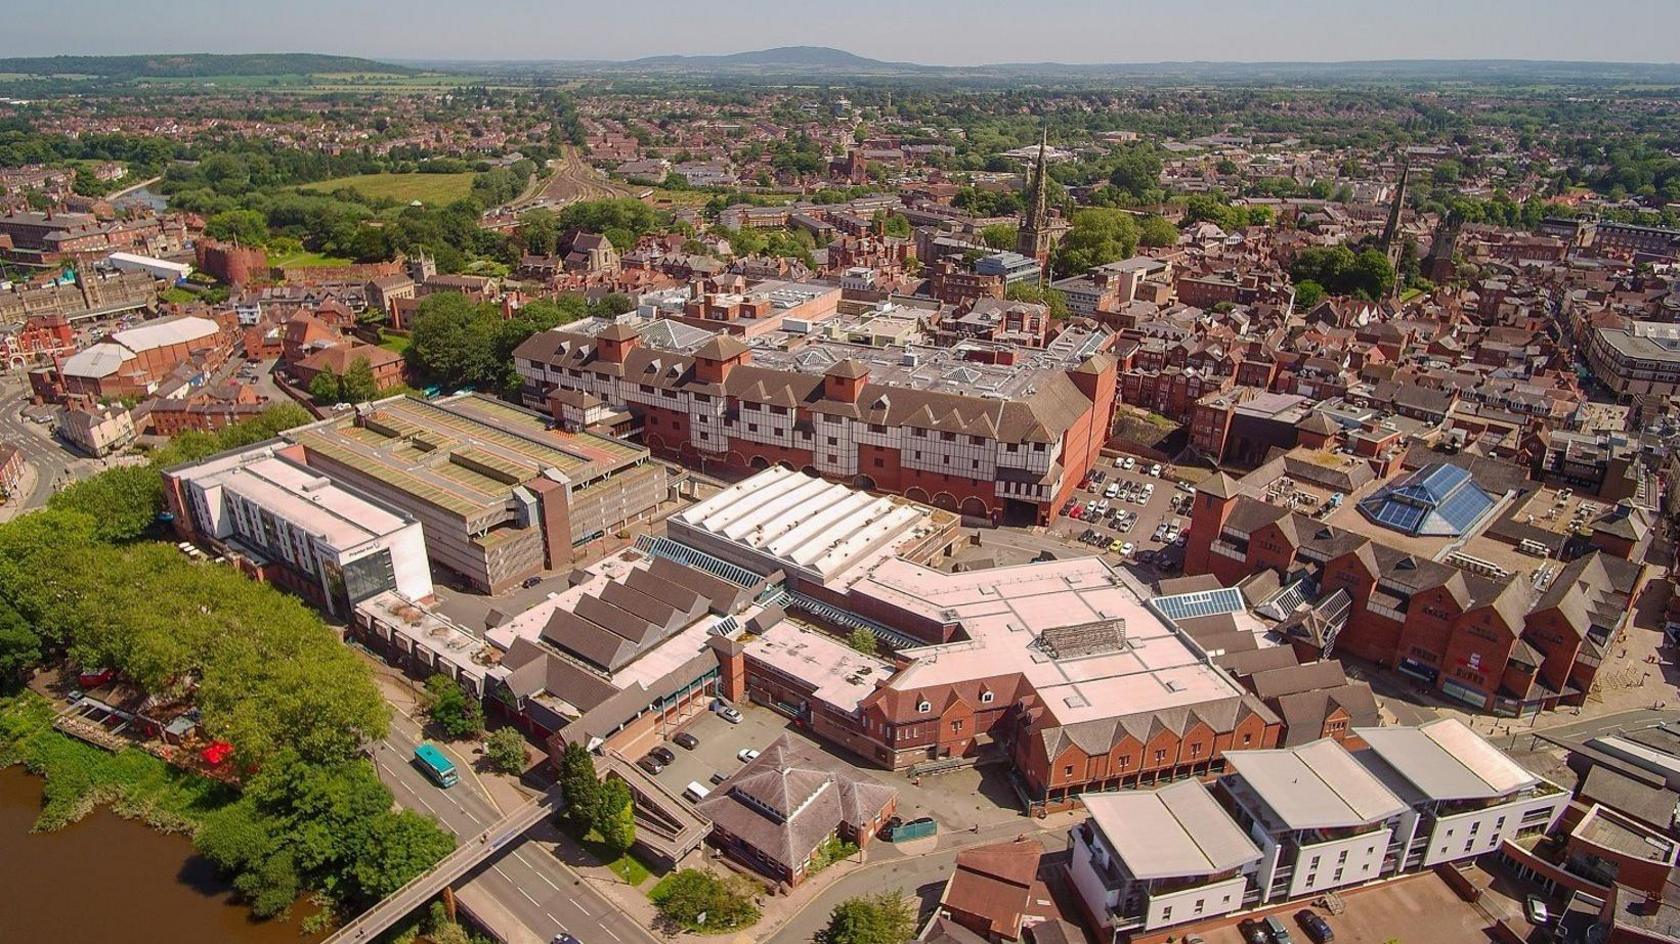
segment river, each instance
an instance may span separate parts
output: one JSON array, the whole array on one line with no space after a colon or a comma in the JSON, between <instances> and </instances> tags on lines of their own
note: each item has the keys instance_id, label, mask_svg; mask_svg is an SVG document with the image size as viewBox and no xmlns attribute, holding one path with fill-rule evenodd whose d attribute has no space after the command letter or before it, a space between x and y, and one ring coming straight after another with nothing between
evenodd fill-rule
<instances>
[{"instance_id":1,"label":"river","mask_svg":"<svg viewBox=\"0 0 1680 944\"><path fill-rule=\"evenodd\" d=\"M101 808L70 827L47 833L29 832L40 811L42 782L19 767L0 769L0 911L0 941L124 941L128 944L180 944L184 942L230 942L234 944L297 944L321 939L301 934L302 903L290 920L252 921L245 906L236 903L210 863L196 855L188 838L159 832Z\"/></svg>"}]
</instances>

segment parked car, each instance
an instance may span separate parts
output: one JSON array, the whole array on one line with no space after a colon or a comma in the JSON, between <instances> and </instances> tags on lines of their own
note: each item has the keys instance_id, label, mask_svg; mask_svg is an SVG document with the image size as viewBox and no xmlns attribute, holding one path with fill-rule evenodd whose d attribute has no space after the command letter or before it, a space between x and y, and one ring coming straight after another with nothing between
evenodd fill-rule
<instances>
[{"instance_id":1,"label":"parked car","mask_svg":"<svg viewBox=\"0 0 1680 944\"><path fill-rule=\"evenodd\" d=\"M519 585L528 590L542 582L542 577L527 577L523 580L519 581Z\"/></svg>"},{"instance_id":2,"label":"parked car","mask_svg":"<svg viewBox=\"0 0 1680 944\"><path fill-rule=\"evenodd\" d=\"M717 711L717 714L726 721L732 724L739 724L744 719L739 710L731 706L725 706Z\"/></svg>"},{"instance_id":3,"label":"parked car","mask_svg":"<svg viewBox=\"0 0 1680 944\"><path fill-rule=\"evenodd\" d=\"M1136 466L1136 459L1130 456L1124 457L1124 463L1123 468L1127 470L1133 470Z\"/></svg>"},{"instance_id":4,"label":"parked car","mask_svg":"<svg viewBox=\"0 0 1680 944\"><path fill-rule=\"evenodd\" d=\"M1162 466L1158 463L1156 463L1151 465L1150 469L1148 470L1148 474L1153 477L1159 477L1162 472Z\"/></svg>"},{"instance_id":5,"label":"parked car","mask_svg":"<svg viewBox=\"0 0 1680 944\"><path fill-rule=\"evenodd\" d=\"M1272 944L1293 944L1293 939L1287 927L1277 915L1266 916L1262 923Z\"/></svg>"},{"instance_id":6,"label":"parked car","mask_svg":"<svg viewBox=\"0 0 1680 944\"><path fill-rule=\"evenodd\" d=\"M1317 944L1331 944L1335 939L1333 931L1327 921L1315 912L1309 909L1304 909L1296 913L1296 919L1308 937Z\"/></svg>"},{"instance_id":7,"label":"parked car","mask_svg":"<svg viewBox=\"0 0 1680 944\"><path fill-rule=\"evenodd\" d=\"M649 751L649 755L655 758L663 765L668 766L675 762L675 754L669 748L662 746L657 746Z\"/></svg>"},{"instance_id":8,"label":"parked car","mask_svg":"<svg viewBox=\"0 0 1680 944\"><path fill-rule=\"evenodd\" d=\"M641 758L635 764L650 775L657 775L663 770L663 766L655 757L650 754Z\"/></svg>"},{"instance_id":9,"label":"parked car","mask_svg":"<svg viewBox=\"0 0 1680 944\"><path fill-rule=\"evenodd\" d=\"M679 733L672 738L672 741L687 750L693 750L698 746L699 740L692 734L686 731Z\"/></svg>"},{"instance_id":10,"label":"parked car","mask_svg":"<svg viewBox=\"0 0 1680 944\"><path fill-rule=\"evenodd\" d=\"M1536 925L1545 925L1549 922L1550 914L1544 898L1536 894L1531 894L1525 897L1524 908L1524 913L1527 920Z\"/></svg>"},{"instance_id":11,"label":"parked car","mask_svg":"<svg viewBox=\"0 0 1680 944\"><path fill-rule=\"evenodd\" d=\"M1125 543L1117 539L1108 543L1107 552L1118 555L1122 553L1122 549Z\"/></svg>"},{"instance_id":12,"label":"parked car","mask_svg":"<svg viewBox=\"0 0 1680 944\"><path fill-rule=\"evenodd\" d=\"M1114 499L1120 494L1121 488L1120 483L1116 482L1110 482L1103 493L1106 499Z\"/></svg>"},{"instance_id":13,"label":"parked car","mask_svg":"<svg viewBox=\"0 0 1680 944\"><path fill-rule=\"evenodd\" d=\"M581 944L578 938L568 933L563 932L555 935L551 940L549 944Z\"/></svg>"},{"instance_id":14,"label":"parked car","mask_svg":"<svg viewBox=\"0 0 1680 944\"><path fill-rule=\"evenodd\" d=\"M724 782L728 777L723 773L714 771L709 778L711 784L718 785Z\"/></svg>"},{"instance_id":15,"label":"parked car","mask_svg":"<svg viewBox=\"0 0 1680 944\"><path fill-rule=\"evenodd\" d=\"M1246 919L1238 923L1238 927L1245 944L1269 944L1267 932L1261 922L1253 919Z\"/></svg>"},{"instance_id":16,"label":"parked car","mask_svg":"<svg viewBox=\"0 0 1680 944\"><path fill-rule=\"evenodd\" d=\"M1081 520L1084 515L1084 507L1076 503L1065 515L1074 520Z\"/></svg>"},{"instance_id":17,"label":"parked car","mask_svg":"<svg viewBox=\"0 0 1680 944\"><path fill-rule=\"evenodd\" d=\"M1121 546L1120 554L1124 557L1130 557L1135 551L1135 545L1131 541L1126 541Z\"/></svg>"},{"instance_id":18,"label":"parked car","mask_svg":"<svg viewBox=\"0 0 1680 944\"><path fill-rule=\"evenodd\" d=\"M737 753L737 759L744 763L750 762L760 756L760 750L749 748L744 748Z\"/></svg>"}]
</instances>

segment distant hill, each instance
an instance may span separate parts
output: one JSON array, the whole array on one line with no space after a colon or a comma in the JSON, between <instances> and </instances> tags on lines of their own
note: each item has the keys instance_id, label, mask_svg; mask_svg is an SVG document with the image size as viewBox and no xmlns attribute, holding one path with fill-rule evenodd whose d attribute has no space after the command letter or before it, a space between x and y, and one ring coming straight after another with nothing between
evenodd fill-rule
<instances>
[{"instance_id":1,"label":"distant hill","mask_svg":"<svg viewBox=\"0 0 1680 944\"><path fill-rule=\"evenodd\" d=\"M646 57L617 64L629 69L671 69L691 71L745 69L786 68L863 73L885 71L911 71L926 68L912 63L886 62L865 57L837 48L817 46L790 46L722 55L674 55Z\"/></svg>"},{"instance_id":2,"label":"distant hill","mask_svg":"<svg viewBox=\"0 0 1680 944\"><path fill-rule=\"evenodd\" d=\"M1134 62L1096 63L1022 62L948 66L876 60L830 46L792 46L722 55L666 55L627 60L416 62L428 68L497 74L696 75L797 77L801 75L887 77L1000 83L1032 78L1086 82L1136 81L1158 83L1209 81L1255 84L1465 81L1499 83L1547 82L1592 83L1642 82L1680 84L1680 64L1663 64L1527 60L1390 60L1323 62Z\"/></svg>"},{"instance_id":3,"label":"distant hill","mask_svg":"<svg viewBox=\"0 0 1680 944\"><path fill-rule=\"evenodd\" d=\"M415 69L361 58L301 53L241 54L228 55L192 53L124 56L65 56L22 58L0 58L0 74L49 75L88 75L109 78L181 78L219 76L297 75L327 73L360 73L406 75L415 74Z\"/></svg>"}]
</instances>

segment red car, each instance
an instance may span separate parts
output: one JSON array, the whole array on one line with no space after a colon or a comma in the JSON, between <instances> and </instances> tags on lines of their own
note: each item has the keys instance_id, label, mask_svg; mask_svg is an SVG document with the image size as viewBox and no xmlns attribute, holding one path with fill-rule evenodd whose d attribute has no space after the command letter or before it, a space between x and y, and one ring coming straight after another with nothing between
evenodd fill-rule
<instances>
[{"instance_id":1,"label":"red car","mask_svg":"<svg viewBox=\"0 0 1680 944\"><path fill-rule=\"evenodd\" d=\"M1068 517L1076 520L1084 518L1084 506L1076 504L1068 514Z\"/></svg>"}]
</instances>

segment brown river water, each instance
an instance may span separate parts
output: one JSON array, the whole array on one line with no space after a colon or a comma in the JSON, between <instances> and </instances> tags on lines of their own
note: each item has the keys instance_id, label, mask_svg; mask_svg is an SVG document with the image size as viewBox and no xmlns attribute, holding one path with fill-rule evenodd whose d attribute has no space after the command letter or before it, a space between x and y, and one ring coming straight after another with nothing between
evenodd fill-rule
<instances>
[{"instance_id":1,"label":"brown river water","mask_svg":"<svg viewBox=\"0 0 1680 944\"><path fill-rule=\"evenodd\" d=\"M0 942L122 942L126 944L297 944L321 939L300 934L300 921L308 906L300 903L289 920L252 921L245 906L234 901L212 865L196 855L188 838L161 833L102 809L61 830L37 834L29 831L40 810L42 782L19 767L0 769Z\"/></svg>"}]
</instances>

